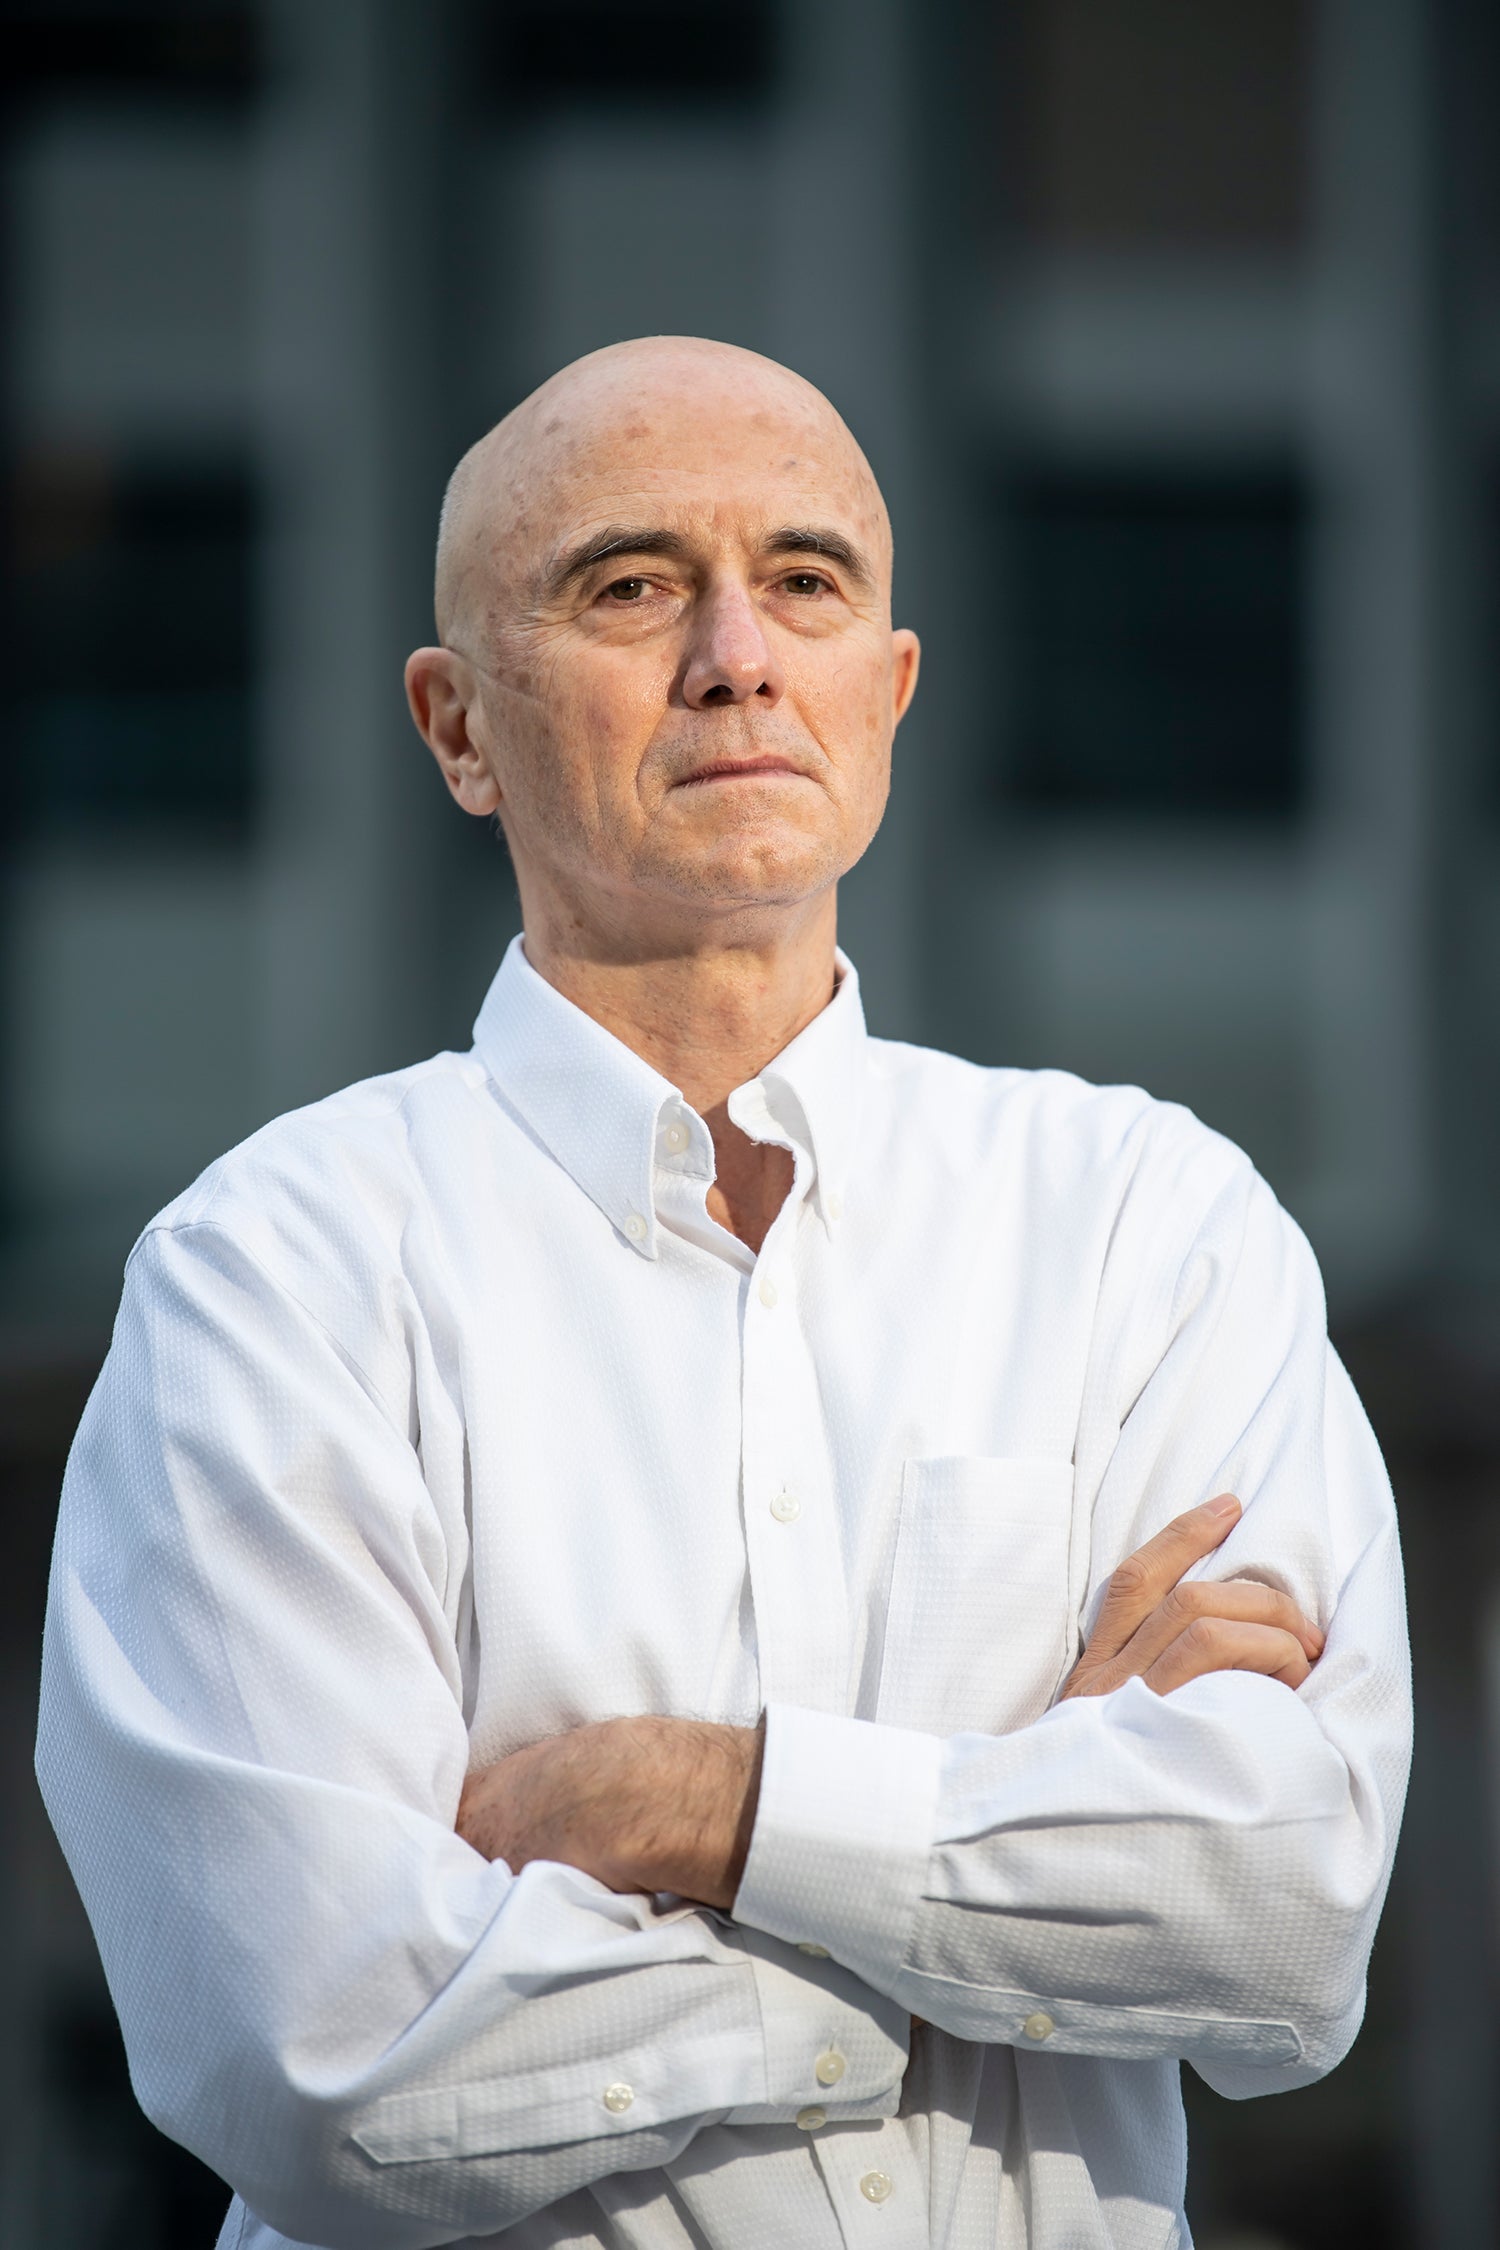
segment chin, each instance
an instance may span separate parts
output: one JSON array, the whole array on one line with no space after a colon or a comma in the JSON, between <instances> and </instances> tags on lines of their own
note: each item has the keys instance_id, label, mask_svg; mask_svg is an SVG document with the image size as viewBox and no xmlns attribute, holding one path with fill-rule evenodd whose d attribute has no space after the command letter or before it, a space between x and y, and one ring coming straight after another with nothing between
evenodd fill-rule
<instances>
[{"instance_id":1,"label":"chin","mask_svg":"<svg viewBox=\"0 0 1500 2250\"><path fill-rule=\"evenodd\" d=\"M843 870L840 856L828 841L803 838L751 839L738 836L674 855L672 867L657 870L658 879L665 875L668 887L680 898L753 908L796 905L829 886Z\"/></svg>"}]
</instances>

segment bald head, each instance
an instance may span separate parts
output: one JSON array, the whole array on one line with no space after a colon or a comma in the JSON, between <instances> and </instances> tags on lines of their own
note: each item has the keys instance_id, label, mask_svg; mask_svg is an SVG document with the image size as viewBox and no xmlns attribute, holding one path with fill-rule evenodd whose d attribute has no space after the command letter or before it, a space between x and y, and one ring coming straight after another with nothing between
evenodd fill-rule
<instances>
[{"instance_id":1,"label":"bald head","mask_svg":"<svg viewBox=\"0 0 1500 2250\"><path fill-rule=\"evenodd\" d=\"M808 503L800 512L814 528L832 512L849 521L856 557L888 600L891 547L888 513L869 465L846 425L823 394L796 373L758 354L724 343L688 337L655 337L623 342L587 355L551 377L468 450L454 471L444 498L438 540L435 604L440 641L479 653L513 614L525 613L540 597L571 542L622 514L645 523L663 493L697 489L710 507L728 478L763 475L778 478Z\"/></svg>"},{"instance_id":2,"label":"bald head","mask_svg":"<svg viewBox=\"0 0 1500 2250\"><path fill-rule=\"evenodd\" d=\"M862 451L827 400L801 377L747 350L689 338L654 338L613 346L560 371L483 438L458 465L444 507L436 586L440 646L413 651L405 674L411 711L455 798L472 815L500 817L517 871L528 942L678 949L803 921L831 945L834 886L867 845L886 801L893 736L917 679L916 636L891 624L889 522Z\"/></svg>"}]
</instances>

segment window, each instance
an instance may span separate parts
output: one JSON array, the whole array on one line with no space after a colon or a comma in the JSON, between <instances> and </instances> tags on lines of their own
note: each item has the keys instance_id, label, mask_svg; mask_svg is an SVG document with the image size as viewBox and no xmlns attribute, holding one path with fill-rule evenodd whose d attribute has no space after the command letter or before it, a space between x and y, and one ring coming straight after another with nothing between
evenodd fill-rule
<instances>
[{"instance_id":1,"label":"window","mask_svg":"<svg viewBox=\"0 0 1500 2250\"><path fill-rule=\"evenodd\" d=\"M239 106L255 91L261 74L256 10L241 6L192 4L101 7L71 0L14 0L6 12L6 75L11 98L86 93Z\"/></svg>"},{"instance_id":2,"label":"window","mask_svg":"<svg viewBox=\"0 0 1500 2250\"><path fill-rule=\"evenodd\" d=\"M1048 810L1102 816L1290 818L1303 797L1303 564L1305 499L1299 480L1289 472L1102 472L1065 468L1040 471L1012 482L1005 505L1014 688L1004 782L1009 800Z\"/></svg>"},{"instance_id":3,"label":"window","mask_svg":"<svg viewBox=\"0 0 1500 2250\"><path fill-rule=\"evenodd\" d=\"M480 11L478 31L498 94L509 102L609 102L639 106L653 101L731 104L756 100L768 91L773 66L771 9L764 0L643 0L629 9L609 4L609 0L524 0L506 11Z\"/></svg>"},{"instance_id":4,"label":"window","mask_svg":"<svg viewBox=\"0 0 1500 2250\"><path fill-rule=\"evenodd\" d=\"M1305 222L1310 11L1305 0L1024 0L1004 42L1016 154L1013 181L1022 231L1051 246L1081 251L1295 247Z\"/></svg>"},{"instance_id":5,"label":"window","mask_svg":"<svg viewBox=\"0 0 1500 2250\"><path fill-rule=\"evenodd\" d=\"M10 824L29 838L137 829L236 840L249 828L253 795L252 706L254 511L250 481L243 468L232 463L128 463L74 454L35 462L21 474L15 505L13 597L13 744L7 783Z\"/></svg>"}]
</instances>

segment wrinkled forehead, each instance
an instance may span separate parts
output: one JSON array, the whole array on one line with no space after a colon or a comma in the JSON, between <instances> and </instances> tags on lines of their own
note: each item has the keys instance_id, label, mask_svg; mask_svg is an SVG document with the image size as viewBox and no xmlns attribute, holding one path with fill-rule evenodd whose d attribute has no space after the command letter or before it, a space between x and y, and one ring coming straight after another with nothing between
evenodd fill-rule
<instances>
[{"instance_id":1,"label":"wrinkled forehead","mask_svg":"<svg viewBox=\"0 0 1500 2250\"><path fill-rule=\"evenodd\" d=\"M537 599L561 550L608 524L691 531L750 546L758 532L799 522L833 528L867 556L877 582L888 590L892 544L884 502L861 449L828 401L801 378L754 355L670 344L618 347L560 372L473 447L454 475L440 530L436 595L439 631L445 638L497 628Z\"/></svg>"},{"instance_id":2,"label":"wrinkled forehead","mask_svg":"<svg viewBox=\"0 0 1500 2250\"><path fill-rule=\"evenodd\" d=\"M498 531L512 509L517 562L534 563L576 532L604 520L642 520L642 511L679 524L730 529L738 518L747 537L757 525L838 517L861 543L883 557L887 537L884 506L872 474L847 428L817 394L747 395L730 385L716 395L661 387L631 395L616 385L570 409L561 402L522 441L508 491L500 500Z\"/></svg>"}]
</instances>

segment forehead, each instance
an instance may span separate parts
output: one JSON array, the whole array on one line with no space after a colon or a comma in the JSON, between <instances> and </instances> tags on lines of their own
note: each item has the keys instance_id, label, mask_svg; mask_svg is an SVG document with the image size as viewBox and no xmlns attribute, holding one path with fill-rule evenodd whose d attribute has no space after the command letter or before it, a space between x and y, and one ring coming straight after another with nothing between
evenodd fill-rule
<instances>
[{"instance_id":1,"label":"forehead","mask_svg":"<svg viewBox=\"0 0 1500 2250\"><path fill-rule=\"evenodd\" d=\"M869 471L848 432L822 401L738 397L733 390L713 398L684 393L601 400L589 411L549 416L526 463L527 515L538 529L548 517L551 536L649 505L655 514L723 523L733 517L776 519L836 510L869 539L883 511Z\"/></svg>"}]
</instances>

